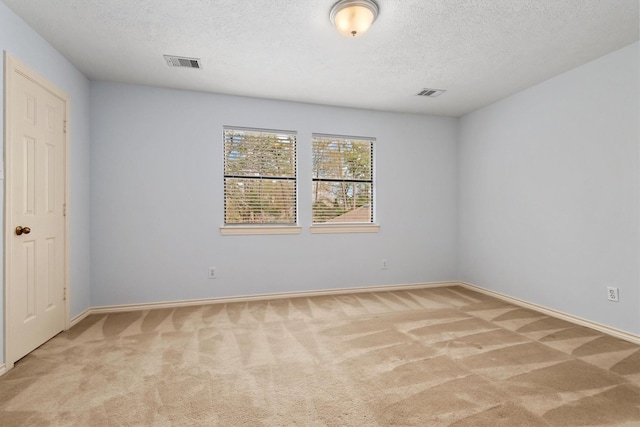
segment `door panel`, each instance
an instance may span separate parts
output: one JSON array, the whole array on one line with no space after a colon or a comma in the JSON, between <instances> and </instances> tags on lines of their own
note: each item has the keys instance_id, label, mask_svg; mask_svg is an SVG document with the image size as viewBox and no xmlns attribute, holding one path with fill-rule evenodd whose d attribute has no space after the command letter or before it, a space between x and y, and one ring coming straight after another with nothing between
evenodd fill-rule
<instances>
[{"instance_id":1,"label":"door panel","mask_svg":"<svg viewBox=\"0 0 640 427\"><path fill-rule=\"evenodd\" d=\"M25 302L22 315L24 324L26 324L32 321L35 317L36 310L35 303L36 288L35 277L35 242L31 241L22 242L22 251L23 257L18 259L18 264L17 266L20 273L24 274L23 278L19 273L16 277L18 279L22 279L25 284Z\"/></svg>"}]
</instances>

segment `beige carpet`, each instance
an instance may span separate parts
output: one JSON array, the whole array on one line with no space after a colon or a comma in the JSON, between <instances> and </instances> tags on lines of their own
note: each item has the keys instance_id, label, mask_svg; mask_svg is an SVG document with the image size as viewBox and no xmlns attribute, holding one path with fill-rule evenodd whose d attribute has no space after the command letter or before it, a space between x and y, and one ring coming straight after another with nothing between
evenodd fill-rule
<instances>
[{"instance_id":1,"label":"beige carpet","mask_svg":"<svg viewBox=\"0 0 640 427\"><path fill-rule=\"evenodd\" d=\"M441 288L224 304L90 316L30 354L0 379L0 425L159 426L533 426L640 425L640 346L458 287Z\"/></svg>"}]
</instances>

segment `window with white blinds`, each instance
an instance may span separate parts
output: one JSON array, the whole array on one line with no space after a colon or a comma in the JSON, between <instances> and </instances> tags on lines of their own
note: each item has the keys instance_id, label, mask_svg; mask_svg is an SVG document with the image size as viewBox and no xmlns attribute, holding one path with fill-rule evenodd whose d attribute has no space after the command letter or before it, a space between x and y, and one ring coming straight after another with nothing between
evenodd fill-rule
<instances>
[{"instance_id":1,"label":"window with white blinds","mask_svg":"<svg viewBox=\"0 0 640 427\"><path fill-rule=\"evenodd\" d=\"M313 196L312 216L314 224L331 224L350 223L354 224L373 223L373 149L374 139L313 134L312 138Z\"/></svg>"},{"instance_id":2,"label":"window with white blinds","mask_svg":"<svg viewBox=\"0 0 640 427\"><path fill-rule=\"evenodd\" d=\"M223 131L224 137L224 209L225 225L243 224L250 225L268 224L273 225L295 225L297 221L296 134L291 132L224 127Z\"/></svg>"}]
</instances>

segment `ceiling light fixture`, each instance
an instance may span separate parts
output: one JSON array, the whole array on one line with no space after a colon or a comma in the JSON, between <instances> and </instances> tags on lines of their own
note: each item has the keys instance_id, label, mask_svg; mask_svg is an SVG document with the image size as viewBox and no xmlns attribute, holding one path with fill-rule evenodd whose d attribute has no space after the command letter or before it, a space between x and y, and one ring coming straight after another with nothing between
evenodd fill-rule
<instances>
[{"instance_id":1,"label":"ceiling light fixture","mask_svg":"<svg viewBox=\"0 0 640 427\"><path fill-rule=\"evenodd\" d=\"M379 10L378 5L372 0L339 0L332 8L330 14L330 20L342 35L354 37L359 36L368 30L377 17Z\"/></svg>"}]
</instances>

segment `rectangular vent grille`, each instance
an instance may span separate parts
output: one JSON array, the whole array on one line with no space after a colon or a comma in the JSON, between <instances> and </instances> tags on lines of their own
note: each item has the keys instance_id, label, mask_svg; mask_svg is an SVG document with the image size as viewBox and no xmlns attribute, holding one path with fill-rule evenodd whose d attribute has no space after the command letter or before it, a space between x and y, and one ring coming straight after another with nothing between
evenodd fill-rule
<instances>
[{"instance_id":1,"label":"rectangular vent grille","mask_svg":"<svg viewBox=\"0 0 640 427\"><path fill-rule=\"evenodd\" d=\"M425 88L417 94L417 96L432 97L432 98L440 96L443 93L447 91L445 90L433 89L429 89Z\"/></svg>"},{"instance_id":2,"label":"rectangular vent grille","mask_svg":"<svg viewBox=\"0 0 640 427\"><path fill-rule=\"evenodd\" d=\"M164 55L165 60L170 67L180 67L193 68L200 69L201 67L200 59L198 58L179 57L177 56Z\"/></svg>"}]
</instances>

